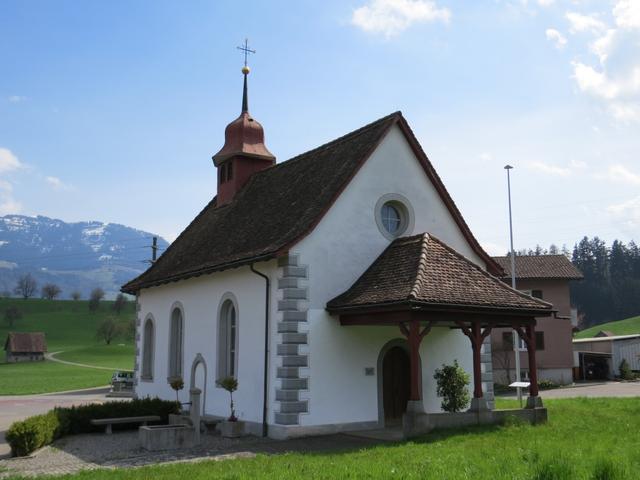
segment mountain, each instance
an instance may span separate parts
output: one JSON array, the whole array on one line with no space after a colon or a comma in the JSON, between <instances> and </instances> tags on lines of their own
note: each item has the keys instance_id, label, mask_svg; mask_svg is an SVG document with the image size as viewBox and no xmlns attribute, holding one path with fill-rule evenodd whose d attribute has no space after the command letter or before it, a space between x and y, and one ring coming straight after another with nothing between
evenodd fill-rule
<instances>
[{"instance_id":1,"label":"mountain","mask_svg":"<svg viewBox=\"0 0 640 480\"><path fill-rule=\"evenodd\" d=\"M42 216L32 217L17 215L0 216L0 292L12 292L19 276L30 272L36 279L39 286L49 282L57 284L62 290L61 298L68 298L72 291L79 290L85 299L94 287L104 288L108 298L114 297L119 290L120 286L146 269L151 255L151 247L153 234L122 225L94 221L70 223ZM168 246L167 242L159 236L158 241L160 252Z\"/></svg>"}]
</instances>

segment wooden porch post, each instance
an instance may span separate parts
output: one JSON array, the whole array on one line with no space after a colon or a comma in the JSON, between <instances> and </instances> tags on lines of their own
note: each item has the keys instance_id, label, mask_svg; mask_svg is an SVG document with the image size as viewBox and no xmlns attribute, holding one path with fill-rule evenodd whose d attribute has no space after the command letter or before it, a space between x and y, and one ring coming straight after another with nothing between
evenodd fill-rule
<instances>
[{"instance_id":1,"label":"wooden porch post","mask_svg":"<svg viewBox=\"0 0 640 480\"><path fill-rule=\"evenodd\" d=\"M485 339L491 332L491 327L486 327L483 331L479 322L475 321L471 323L470 328L461 321L456 321L456 323L461 329L464 334L470 339L473 353L473 369L474 391L474 398L471 407L472 410L481 410L487 407L481 400L483 398L481 360L481 351L482 345Z\"/></svg>"},{"instance_id":2,"label":"wooden porch post","mask_svg":"<svg viewBox=\"0 0 640 480\"><path fill-rule=\"evenodd\" d=\"M433 322L429 322L420 332L420 323L418 319L412 318L409 322L409 328L403 323L399 324L400 330L407 339L410 352L410 396L409 401L414 402L420 402L422 398L420 384L420 365L419 348L422 340L429 332L432 326Z\"/></svg>"}]
</instances>

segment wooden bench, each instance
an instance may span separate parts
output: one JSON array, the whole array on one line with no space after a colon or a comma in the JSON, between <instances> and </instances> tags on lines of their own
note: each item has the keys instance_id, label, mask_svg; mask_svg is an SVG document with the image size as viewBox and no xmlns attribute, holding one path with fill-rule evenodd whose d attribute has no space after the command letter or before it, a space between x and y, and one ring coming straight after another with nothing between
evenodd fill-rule
<instances>
[{"instance_id":1,"label":"wooden bench","mask_svg":"<svg viewBox=\"0 0 640 480\"><path fill-rule=\"evenodd\" d=\"M147 416L129 417L112 418L100 419L93 419L89 422L93 425L99 426L104 425L106 426L105 431L106 434L112 434L112 425L115 424L142 423L142 425L147 425L147 422L156 422L161 420L161 416L152 415Z\"/></svg>"}]
</instances>

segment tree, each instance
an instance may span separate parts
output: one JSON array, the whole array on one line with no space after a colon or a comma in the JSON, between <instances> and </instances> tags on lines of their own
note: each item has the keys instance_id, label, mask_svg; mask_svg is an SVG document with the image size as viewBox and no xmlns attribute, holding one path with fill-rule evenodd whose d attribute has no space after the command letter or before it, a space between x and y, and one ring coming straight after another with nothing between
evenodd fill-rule
<instances>
[{"instance_id":1,"label":"tree","mask_svg":"<svg viewBox=\"0 0 640 480\"><path fill-rule=\"evenodd\" d=\"M74 290L70 295L71 299L75 301L79 301L82 296L81 292L77 290Z\"/></svg>"},{"instance_id":2,"label":"tree","mask_svg":"<svg viewBox=\"0 0 640 480\"><path fill-rule=\"evenodd\" d=\"M15 306L10 306L5 309L4 314L4 318L5 322L10 329L16 324L14 323L21 318L22 318L22 314L20 310Z\"/></svg>"},{"instance_id":3,"label":"tree","mask_svg":"<svg viewBox=\"0 0 640 480\"><path fill-rule=\"evenodd\" d=\"M104 341L108 345L117 337L120 331L115 321L111 317L107 317L100 322L97 328L96 335L96 339Z\"/></svg>"},{"instance_id":4,"label":"tree","mask_svg":"<svg viewBox=\"0 0 640 480\"><path fill-rule=\"evenodd\" d=\"M53 300L59 296L62 290L55 284L51 283L47 283L42 287L41 291L42 297L48 300Z\"/></svg>"},{"instance_id":5,"label":"tree","mask_svg":"<svg viewBox=\"0 0 640 480\"><path fill-rule=\"evenodd\" d=\"M127 300L126 296L121 293L119 293L116 298L114 302L112 307L115 312L118 316L125 307L127 302Z\"/></svg>"},{"instance_id":6,"label":"tree","mask_svg":"<svg viewBox=\"0 0 640 480\"><path fill-rule=\"evenodd\" d=\"M98 310L100 303L100 301L104 298L105 294L104 290L99 287L92 289L90 296L89 305L89 309L92 313Z\"/></svg>"},{"instance_id":7,"label":"tree","mask_svg":"<svg viewBox=\"0 0 640 480\"><path fill-rule=\"evenodd\" d=\"M443 398L441 405L442 409L447 412L459 412L469 404L470 398L469 392L467 387L470 377L459 365L456 359L453 365L442 365L442 368L435 371L434 378L437 382L437 395Z\"/></svg>"},{"instance_id":8,"label":"tree","mask_svg":"<svg viewBox=\"0 0 640 480\"><path fill-rule=\"evenodd\" d=\"M37 281L28 273L21 276L18 280L15 288L14 293L21 296L25 300L31 297L36 293L37 289Z\"/></svg>"},{"instance_id":9,"label":"tree","mask_svg":"<svg viewBox=\"0 0 640 480\"><path fill-rule=\"evenodd\" d=\"M238 418L235 416L235 412L233 398L233 392L237 390L238 386L238 382L236 378L231 376L228 376L218 381L218 386L229 392L230 396L230 409L231 413L228 419L229 422L237 422Z\"/></svg>"}]
</instances>

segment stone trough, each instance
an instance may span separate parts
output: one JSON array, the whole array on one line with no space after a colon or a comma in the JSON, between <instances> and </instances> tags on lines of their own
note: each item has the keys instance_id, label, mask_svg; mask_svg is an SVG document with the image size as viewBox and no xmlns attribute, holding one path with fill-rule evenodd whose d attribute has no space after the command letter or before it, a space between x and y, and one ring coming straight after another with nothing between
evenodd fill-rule
<instances>
[{"instance_id":1,"label":"stone trough","mask_svg":"<svg viewBox=\"0 0 640 480\"><path fill-rule=\"evenodd\" d=\"M200 401L201 389L194 388L190 390L191 407L190 408L190 416L186 419L186 423L181 421L182 417L170 415L170 423L166 425L140 426L139 430L139 440L142 447L149 451L167 450L178 449L191 448L200 444L201 440L200 435Z\"/></svg>"}]
</instances>

